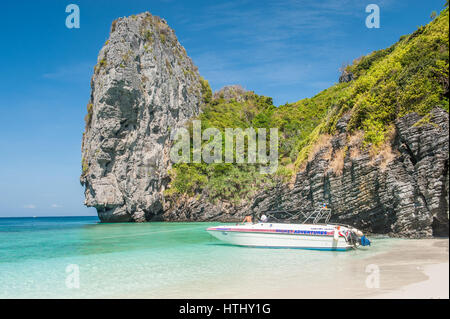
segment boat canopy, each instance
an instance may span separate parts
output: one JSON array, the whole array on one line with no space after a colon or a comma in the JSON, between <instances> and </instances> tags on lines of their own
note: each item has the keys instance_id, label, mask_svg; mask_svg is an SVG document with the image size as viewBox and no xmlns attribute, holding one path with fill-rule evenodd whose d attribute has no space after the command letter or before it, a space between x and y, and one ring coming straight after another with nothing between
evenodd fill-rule
<instances>
[{"instance_id":1,"label":"boat canopy","mask_svg":"<svg viewBox=\"0 0 450 319\"><path fill-rule=\"evenodd\" d=\"M312 211L289 210L278 210L268 211L261 213L266 215L271 222L295 222L304 224L308 223L313 224L328 223L330 219L331 215L331 210L326 208L319 208L321 209L310 210Z\"/></svg>"}]
</instances>

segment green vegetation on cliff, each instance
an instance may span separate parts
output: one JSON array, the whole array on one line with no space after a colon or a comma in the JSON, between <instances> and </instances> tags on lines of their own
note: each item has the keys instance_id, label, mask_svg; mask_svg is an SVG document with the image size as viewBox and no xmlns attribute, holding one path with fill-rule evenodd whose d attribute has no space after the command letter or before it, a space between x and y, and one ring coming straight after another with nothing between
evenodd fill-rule
<instances>
[{"instance_id":1,"label":"green vegetation on cliff","mask_svg":"<svg viewBox=\"0 0 450 319\"><path fill-rule=\"evenodd\" d=\"M449 28L449 14L447 6L440 15L428 24L419 28L410 35L402 36L399 41L387 49L377 51L354 61L353 65L347 66L345 72L353 74L354 80L343 86L339 84L320 93L314 100L325 93L329 100L327 116L323 118L313 134L299 144L297 164L301 164L307 157L309 151L317 140L320 134L334 134L336 129L336 123L346 113L350 114L350 119L348 127L349 132L364 130L364 145L375 150L385 142L390 133L393 122L398 118L412 112L416 112L422 115L428 114L433 107L439 106L449 112L449 40L448 36Z\"/></svg>"},{"instance_id":2,"label":"green vegetation on cliff","mask_svg":"<svg viewBox=\"0 0 450 319\"><path fill-rule=\"evenodd\" d=\"M190 163L176 164L170 172L172 178L171 187L165 195L180 194L186 194L190 196L203 192L210 200L219 199L226 199L237 203L251 195L259 186L272 184L270 176L260 174L257 165L253 164L215 163L209 164L203 163ZM202 112L197 119L201 121L202 130L209 128L218 128L224 137L225 128L243 128L253 127L257 128L267 127L271 125L263 125L262 122L270 119L270 115L276 108L273 104L271 98L256 95L252 92L236 93L236 98L226 99L220 95L213 98L211 89L208 82L202 78L203 105ZM191 139L192 137L192 122L189 126Z\"/></svg>"},{"instance_id":3,"label":"green vegetation on cliff","mask_svg":"<svg viewBox=\"0 0 450 319\"><path fill-rule=\"evenodd\" d=\"M254 190L274 182L277 178L286 180L305 163L321 137L336 134L336 123L345 115L350 118L347 129L350 133L363 132L363 146L375 152L392 136L392 125L397 118L412 112L427 115L433 107L439 106L449 112L449 13L447 4L445 9L427 25L419 27L413 34L402 36L398 42L386 49L377 51L356 60L343 71L352 75L352 81L334 85L311 98L303 99L298 102L275 107L271 98L257 95L252 92L236 92L235 96L225 98L219 94L213 96L207 80L202 82L204 105L199 119L202 123L202 128L215 127L223 131L225 127L236 128L266 128L277 127L279 131L279 150L280 166L274 178L260 175L256 166L251 164L176 164L171 172L172 180L168 194L186 194L191 196L202 192L212 199L225 199L237 201L251 195Z\"/></svg>"}]
</instances>

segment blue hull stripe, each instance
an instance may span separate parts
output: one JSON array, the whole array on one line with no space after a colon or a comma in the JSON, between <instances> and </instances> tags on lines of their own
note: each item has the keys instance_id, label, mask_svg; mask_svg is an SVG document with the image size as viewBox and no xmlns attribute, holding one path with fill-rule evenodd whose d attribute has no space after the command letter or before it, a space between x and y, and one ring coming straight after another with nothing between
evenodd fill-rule
<instances>
[{"instance_id":1,"label":"blue hull stripe","mask_svg":"<svg viewBox=\"0 0 450 319\"><path fill-rule=\"evenodd\" d=\"M259 248L279 249L294 249L311 250L330 251L346 251L352 249L352 247L344 248L333 248L313 247L300 247L280 246L265 246L245 245L241 245L229 244L229 245L242 247Z\"/></svg>"}]
</instances>

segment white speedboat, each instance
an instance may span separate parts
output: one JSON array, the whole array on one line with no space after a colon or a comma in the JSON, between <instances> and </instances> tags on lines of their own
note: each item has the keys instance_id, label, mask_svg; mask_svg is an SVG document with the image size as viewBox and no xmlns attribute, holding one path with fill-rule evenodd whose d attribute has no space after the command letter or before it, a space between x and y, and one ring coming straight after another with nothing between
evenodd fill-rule
<instances>
[{"instance_id":1,"label":"white speedboat","mask_svg":"<svg viewBox=\"0 0 450 319\"><path fill-rule=\"evenodd\" d=\"M295 248L321 250L346 250L362 246L370 245L370 241L364 236L362 232L348 225L330 224L328 222L331 215L331 211L326 209L322 209L309 213L282 211L274 211L265 213L270 216L267 222L249 223L238 225L226 225L207 228L207 232L216 238L230 244L242 246L277 248ZM278 222L280 215L291 215L286 221L294 220L300 217L304 219L301 223L284 223Z\"/></svg>"}]
</instances>

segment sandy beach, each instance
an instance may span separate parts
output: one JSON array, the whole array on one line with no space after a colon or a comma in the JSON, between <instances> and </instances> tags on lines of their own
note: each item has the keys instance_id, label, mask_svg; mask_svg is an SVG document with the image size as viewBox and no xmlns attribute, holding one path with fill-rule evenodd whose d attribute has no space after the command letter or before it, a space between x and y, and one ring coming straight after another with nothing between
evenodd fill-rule
<instances>
[{"instance_id":1,"label":"sandy beach","mask_svg":"<svg viewBox=\"0 0 450 319\"><path fill-rule=\"evenodd\" d=\"M379 289L374 296L367 296L373 298L381 298L388 299L392 298L409 299L428 299L432 298L449 299L449 243L448 239L433 239L431 240L409 240L405 243L400 245L392 252L375 257L385 270L386 277Z\"/></svg>"},{"instance_id":2,"label":"sandy beach","mask_svg":"<svg viewBox=\"0 0 450 319\"><path fill-rule=\"evenodd\" d=\"M396 289L392 292L388 293L383 293L375 296L374 298L381 299L431 299L429 298L438 299L449 299L449 263L443 263L441 264L431 265L423 267L423 272L428 276L427 280L412 284Z\"/></svg>"},{"instance_id":3,"label":"sandy beach","mask_svg":"<svg viewBox=\"0 0 450 319\"><path fill-rule=\"evenodd\" d=\"M315 288L309 289L307 294L296 288L292 288L280 294L270 294L265 298L342 298L407 299L418 298L422 299L439 298L449 298L449 239L404 240L395 244L388 252L359 260L353 264L347 265L341 264L337 265L336 281L321 285ZM378 280L371 280L370 275L374 279L378 270ZM263 298L263 293L257 295Z\"/></svg>"},{"instance_id":4,"label":"sandy beach","mask_svg":"<svg viewBox=\"0 0 450 319\"><path fill-rule=\"evenodd\" d=\"M390 248L369 257L356 258L350 262L341 254L336 256L323 272L323 276L319 276L309 279L305 277L300 268L295 272L275 277L270 274L262 274L257 281L238 274L234 277L218 282L199 285L192 282L174 290L168 289L159 293L159 298L265 298L284 299L323 298L364 299L368 298L383 299L399 298L403 299L416 298L449 298L449 244L448 239L433 239L411 240L406 239L396 241ZM127 298L148 298L144 292Z\"/></svg>"}]
</instances>

